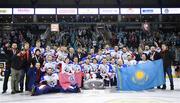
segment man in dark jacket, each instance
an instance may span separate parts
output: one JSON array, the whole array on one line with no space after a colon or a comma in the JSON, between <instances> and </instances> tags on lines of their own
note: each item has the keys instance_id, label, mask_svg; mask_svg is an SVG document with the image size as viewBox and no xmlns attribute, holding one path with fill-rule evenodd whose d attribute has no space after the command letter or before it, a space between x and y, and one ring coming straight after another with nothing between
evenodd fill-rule
<instances>
[{"instance_id":1,"label":"man in dark jacket","mask_svg":"<svg viewBox=\"0 0 180 103\"><path fill-rule=\"evenodd\" d=\"M173 90L174 90L174 86L173 81L172 72L171 65L173 60L173 56L172 55L168 49L167 45L166 44L162 44L162 49L161 53L160 53L163 60L164 72L164 77L166 81L166 72L168 76L170 81L170 89ZM166 89L166 83L165 83L162 88L162 89Z\"/></svg>"},{"instance_id":2,"label":"man in dark jacket","mask_svg":"<svg viewBox=\"0 0 180 103\"><path fill-rule=\"evenodd\" d=\"M27 75L27 73L29 70L31 63L32 55L31 57L31 52L29 48L30 46L28 42L27 41L24 45L24 52L23 50L24 54L23 52L22 56L23 61L22 64L23 62L22 66L23 64L22 68L22 72L20 82L20 91L23 92L24 84L24 78L26 75L25 86L25 90L28 91L28 85L29 79Z\"/></svg>"},{"instance_id":3,"label":"man in dark jacket","mask_svg":"<svg viewBox=\"0 0 180 103\"><path fill-rule=\"evenodd\" d=\"M153 61L156 60L161 59L161 57L160 53L156 51L156 47L155 46L151 46L150 50L151 48L151 50L148 56L152 62ZM161 89L160 85L159 87L158 85L157 89Z\"/></svg>"},{"instance_id":4,"label":"man in dark jacket","mask_svg":"<svg viewBox=\"0 0 180 103\"><path fill-rule=\"evenodd\" d=\"M71 48L73 47L69 48L69 52L67 57L69 58L72 63L74 58L74 57L78 57L75 53L73 48Z\"/></svg>"},{"instance_id":5,"label":"man in dark jacket","mask_svg":"<svg viewBox=\"0 0 180 103\"><path fill-rule=\"evenodd\" d=\"M151 46L151 50L148 56L150 59L150 60L154 61L155 60L161 59L161 57L160 53L157 52L155 46Z\"/></svg>"},{"instance_id":6,"label":"man in dark jacket","mask_svg":"<svg viewBox=\"0 0 180 103\"><path fill-rule=\"evenodd\" d=\"M2 94L5 93L6 93L6 91L8 88L7 83L8 85L8 80L11 73L11 59L12 53L12 48L11 48L9 43L6 43L4 47L3 46L3 51L4 49L6 60L7 58L6 66L4 74L4 79L3 86L3 90ZM17 49L18 48L13 48L13 49Z\"/></svg>"},{"instance_id":7,"label":"man in dark jacket","mask_svg":"<svg viewBox=\"0 0 180 103\"><path fill-rule=\"evenodd\" d=\"M78 57L78 61L81 61L84 56L84 54L82 52L81 48L78 48L77 51L78 52L74 55Z\"/></svg>"},{"instance_id":8,"label":"man in dark jacket","mask_svg":"<svg viewBox=\"0 0 180 103\"><path fill-rule=\"evenodd\" d=\"M34 56L32 57L31 62L32 67L35 67L36 63L40 63L40 64L42 68L44 60L43 57L41 55L41 50L40 49L36 49L35 52Z\"/></svg>"},{"instance_id":9,"label":"man in dark jacket","mask_svg":"<svg viewBox=\"0 0 180 103\"><path fill-rule=\"evenodd\" d=\"M11 58L11 87L12 91L11 94L19 93L19 85L18 85L20 81L20 76L22 71L21 70L21 62L22 64L20 56L20 51L19 53L17 49L12 49L13 54ZM17 44L15 43L13 43L12 46L12 48L17 48Z\"/></svg>"}]
</instances>

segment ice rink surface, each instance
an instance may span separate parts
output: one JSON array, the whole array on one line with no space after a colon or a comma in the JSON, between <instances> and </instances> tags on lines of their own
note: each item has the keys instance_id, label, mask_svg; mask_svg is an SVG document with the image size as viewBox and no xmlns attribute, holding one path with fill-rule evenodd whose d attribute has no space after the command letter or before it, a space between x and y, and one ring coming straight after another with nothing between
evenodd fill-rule
<instances>
[{"instance_id":1,"label":"ice rink surface","mask_svg":"<svg viewBox=\"0 0 180 103\"><path fill-rule=\"evenodd\" d=\"M173 91L169 90L169 82L167 82L167 90L160 90L156 89L141 91L135 92L137 91L116 91L115 87L114 89L96 90L82 90L82 92L81 93L73 94L65 94L61 93L49 94L38 96L29 96L31 95L27 92L11 95L10 93L11 91L10 86L10 82L9 84L9 88L6 94L0 94L0 103L180 103L180 79L174 79L175 85L175 90ZM2 87L3 81L0 81L0 85L1 91L2 93Z\"/></svg>"}]
</instances>

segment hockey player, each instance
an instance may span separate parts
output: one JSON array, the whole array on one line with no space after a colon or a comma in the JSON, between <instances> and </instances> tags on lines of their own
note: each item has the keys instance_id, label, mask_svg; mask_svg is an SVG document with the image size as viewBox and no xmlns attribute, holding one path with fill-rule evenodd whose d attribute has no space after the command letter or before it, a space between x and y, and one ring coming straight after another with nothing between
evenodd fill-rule
<instances>
[{"instance_id":1,"label":"hockey player","mask_svg":"<svg viewBox=\"0 0 180 103\"><path fill-rule=\"evenodd\" d=\"M83 71L81 69L81 67L78 62L78 57L74 57L72 65L72 70L71 71L72 73L77 72Z\"/></svg>"},{"instance_id":2,"label":"hockey player","mask_svg":"<svg viewBox=\"0 0 180 103\"><path fill-rule=\"evenodd\" d=\"M57 73L53 73L53 69L52 68L48 68L47 70L46 68L46 75L42 77L40 83L42 83L38 86L34 86L32 90L32 96L44 94L49 93L56 92L60 92L61 90L60 86L58 84L59 78Z\"/></svg>"},{"instance_id":3,"label":"hockey player","mask_svg":"<svg viewBox=\"0 0 180 103\"><path fill-rule=\"evenodd\" d=\"M52 55L48 55L47 58L46 62L43 69L45 72L47 68L52 68L53 70L53 72L58 73L60 71L57 69L57 65L58 63L54 61L53 62L53 58Z\"/></svg>"}]
</instances>

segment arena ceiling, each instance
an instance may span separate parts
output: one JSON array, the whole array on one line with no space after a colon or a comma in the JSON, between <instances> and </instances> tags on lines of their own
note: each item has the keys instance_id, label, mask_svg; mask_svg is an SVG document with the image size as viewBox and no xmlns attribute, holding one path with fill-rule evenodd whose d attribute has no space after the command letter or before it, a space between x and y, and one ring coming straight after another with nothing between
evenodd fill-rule
<instances>
[{"instance_id":1,"label":"arena ceiling","mask_svg":"<svg viewBox=\"0 0 180 103\"><path fill-rule=\"evenodd\" d=\"M0 5L1 9L3 7L180 7L180 3L179 0L0 0Z\"/></svg>"}]
</instances>

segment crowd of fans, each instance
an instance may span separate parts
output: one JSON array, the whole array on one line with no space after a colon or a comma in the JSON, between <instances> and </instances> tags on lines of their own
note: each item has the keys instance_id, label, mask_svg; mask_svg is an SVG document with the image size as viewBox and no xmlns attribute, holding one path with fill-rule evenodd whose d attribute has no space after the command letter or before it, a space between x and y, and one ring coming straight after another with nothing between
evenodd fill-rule
<instances>
[{"instance_id":1,"label":"crowd of fans","mask_svg":"<svg viewBox=\"0 0 180 103\"><path fill-rule=\"evenodd\" d=\"M94 48L96 53L97 53L99 48L103 49L102 48L106 45L104 44L108 44L112 47L118 44L119 47L127 46L130 50L135 51L140 47L144 49L145 45L149 45L149 46L164 43L168 44L168 45L172 51L172 52L176 52L176 61L180 61L178 54L178 48L180 44L180 41L179 32L169 32L157 31L145 32L142 30L124 30L120 29L115 25L107 25L100 29L98 27L96 28L93 26L85 28L77 28L79 27L65 25L61 27L61 29L59 33L51 33L49 29L46 30L45 33L38 34L36 33L32 33L33 30L39 30L33 28L30 30L16 30L9 32L1 32L0 39L0 45L1 49L6 43L13 44L11 43L16 42L18 44L18 48L22 50L22 45L26 42L30 43L31 47L34 47L37 40L41 40L41 46L44 48L48 45L54 48L56 48L61 45L63 45L67 47L73 47L76 51L78 47L79 47L87 49L88 51L92 48Z\"/></svg>"},{"instance_id":2,"label":"crowd of fans","mask_svg":"<svg viewBox=\"0 0 180 103\"><path fill-rule=\"evenodd\" d=\"M168 75L170 80L171 86L171 90L175 89L174 88L171 66L175 60L179 63L180 59L179 50L178 46L180 41L179 34L170 32L166 33L160 32L147 32L145 33L141 31L131 31L127 32L120 30L121 31L114 29L112 25L111 27L106 27L106 29L100 30L91 28L81 29L71 29L67 28L62 31L58 34L47 35L49 34L35 35L31 34L29 30L28 32L12 31L11 33L7 34L0 35L1 53L5 54L7 60L5 74L5 78L3 88L3 93L5 93L7 89L7 84L10 73L11 73L11 86L12 94L23 92L24 88L24 79L26 79L25 86L25 91L32 91L32 95L37 95L46 93L51 92L58 92L62 91L61 85L58 81L58 73L61 72L69 74L72 74L80 72L84 73L82 81L86 81L90 79L95 78L102 79L104 82L104 86L116 86L116 68L121 68L142 63L145 63L149 61L157 60L162 58L164 62L164 70ZM70 92L78 92L80 91L77 85L72 84L68 86ZM166 89L165 83L162 87L162 89ZM110 39L105 39L107 34ZM176 70L179 72L179 69Z\"/></svg>"}]
</instances>

